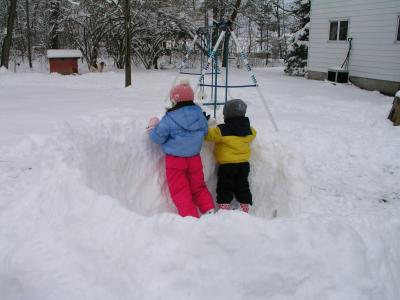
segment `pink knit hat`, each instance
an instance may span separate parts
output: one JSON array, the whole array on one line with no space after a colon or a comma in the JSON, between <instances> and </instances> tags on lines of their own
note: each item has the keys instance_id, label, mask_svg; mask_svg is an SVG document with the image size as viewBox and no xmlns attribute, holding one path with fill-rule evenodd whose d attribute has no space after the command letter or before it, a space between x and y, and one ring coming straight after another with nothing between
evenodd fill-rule
<instances>
[{"instance_id":1,"label":"pink knit hat","mask_svg":"<svg viewBox=\"0 0 400 300\"><path fill-rule=\"evenodd\" d=\"M194 94L193 89L192 89L188 80L182 80L179 84L173 87L170 92L170 100L176 102L176 103L186 101L193 101L194 99Z\"/></svg>"}]
</instances>

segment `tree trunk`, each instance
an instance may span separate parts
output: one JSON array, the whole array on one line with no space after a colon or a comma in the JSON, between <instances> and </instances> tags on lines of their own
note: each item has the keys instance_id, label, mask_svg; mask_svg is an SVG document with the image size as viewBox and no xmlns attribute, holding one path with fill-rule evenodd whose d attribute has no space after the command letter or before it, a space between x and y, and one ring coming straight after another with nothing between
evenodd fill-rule
<instances>
[{"instance_id":1,"label":"tree trunk","mask_svg":"<svg viewBox=\"0 0 400 300\"><path fill-rule=\"evenodd\" d=\"M130 0L125 0L125 8L124 12L125 18L125 41L126 45L125 50L125 87L127 87L131 85L131 42L130 33L131 35L130 28Z\"/></svg>"},{"instance_id":2,"label":"tree trunk","mask_svg":"<svg viewBox=\"0 0 400 300\"><path fill-rule=\"evenodd\" d=\"M267 27L266 38L267 39L266 41L267 45L266 43L266 66L268 66L269 50L269 30Z\"/></svg>"},{"instance_id":3,"label":"tree trunk","mask_svg":"<svg viewBox=\"0 0 400 300\"><path fill-rule=\"evenodd\" d=\"M205 27L208 26L209 22L208 17L208 12L206 4L204 7L204 25Z\"/></svg>"},{"instance_id":4,"label":"tree trunk","mask_svg":"<svg viewBox=\"0 0 400 300\"><path fill-rule=\"evenodd\" d=\"M10 3L8 12L7 31L6 35L3 41L1 56L0 66L5 66L7 69L9 66L9 59L12 40L13 31L15 19L16 17L16 8L17 0L11 0Z\"/></svg>"},{"instance_id":5,"label":"tree trunk","mask_svg":"<svg viewBox=\"0 0 400 300\"><path fill-rule=\"evenodd\" d=\"M26 13L27 31L27 38L28 56L29 66L32 70L32 61L31 42L31 34L30 17L29 4L29 0L26 0L25 3L26 9Z\"/></svg>"},{"instance_id":6,"label":"tree trunk","mask_svg":"<svg viewBox=\"0 0 400 300\"><path fill-rule=\"evenodd\" d=\"M96 45L94 46L93 47L93 48L91 56L91 61L93 64L97 64L98 56L98 51L99 47L100 46Z\"/></svg>"},{"instance_id":7,"label":"tree trunk","mask_svg":"<svg viewBox=\"0 0 400 300\"><path fill-rule=\"evenodd\" d=\"M284 48L285 46L284 53L284 58L286 57L287 51L287 43L285 33L286 32L285 25L285 2L286 1L282 0L282 27L284 43Z\"/></svg>"},{"instance_id":8,"label":"tree trunk","mask_svg":"<svg viewBox=\"0 0 400 300\"><path fill-rule=\"evenodd\" d=\"M117 61L116 59L116 64L118 69L123 69L124 67L124 55L122 55Z\"/></svg>"},{"instance_id":9,"label":"tree trunk","mask_svg":"<svg viewBox=\"0 0 400 300\"><path fill-rule=\"evenodd\" d=\"M225 36L223 52L222 67L226 67L229 63L229 46L230 36L230 32L228 31Z\"/></svg>"},{"instance_id":10,"label":"tree trunk","mask_svg":"<svg viewBox=\"0 0 400 300\"><path fill-rule=\"evenodd\" d=\"M237 16L237 14L241 4L241 0L236 0L236 1L233 12L230 18L231 21L234 22Z\"/></svg>"},{"instance_id":11,"label":"tree trunk","mask_svg":"<svg viewBox=\"0 0 400 300\"><path fill-rule=\"evenodd\" d=\"M217 21L222 21L224 17L225 13L225 7L224 0L219 0L218 9L219 7L219 12Z\"/></svg>"},{"instance_id":12,"label":"tree trunk","mask_svg":"<svg viewBox=\"0 0 400 300\"><path fill-rule=\"evenodd\" d=\"M222 67L226 67L229 62L229 48L230 34L228 34L225 36L224 45L223 58L222 63ZM241 4L241 0L236 0L235 6L231 16L230 19L231 22L234 22L237 16L237 14Z\"/></svg>"},{"instance_id":13,"label":"tree trunk","mask_svg":"<svg viewBox=\"0 0 400 300\"><path fill-rule=\"evenodd\" d=\"M251 24L251 20L249 17L248 30L249 43L248 48L248 54L252 53L251 52L252 44L252 39Z\"/></svg>"},{"instance_id":14,"label":"tree trunk","mask_svg":"<svg viewBox=\"0 0 400 300\"><path fill-rule=\"evenodd\" d=\"M122 39L120 42L121 43L119 49L118 53L117 54L117 68L122 70L123 68L124 70L125 62L125 39L123 36Z\"/></svg>"},{"instance_id":15,"label":"tree trunk","mask_svg":"<svg viewBox=\"0 0 400 300\"><path fill-rule=\"evenodd\" d=\"M158 62L159 56L158 55L154 57L153 60L153 65L154 69L158 69Z\"/></svg>"},{"instance_id":16,"label":"tree trunk","mask_svg":"<svg viewBox=\"0 0 400 300\"><path fill-rule=\"evenodd\" d=\"M275 7L275 16L277 20L277 32L279 44L278 46L279 48L279 58L282 58L282 49L280 40L281 34L281 23L279 10L279 6L277 4Z\"/></svg>"},{"instance_id":17,"label":"tree trunk","mask_svg":"<svg viewBox=\"0 0 400 300\"><path fill-rule=\"evenodd\" d=\"M53 49L58 49L59 47L58 30L58 26L60 11L60 4L59 0L54 0L50 2L50 8L51 10L49 22L50 24L50 30L49 34L50 42L50 48Z\"/></svg>"},{"instance_id":18,"label":"tree trunk","mask_svg":"<svg viewBox=\"0 0 400 300\"><path fill-rule=\"evenodd\" d=\"M213 10L213 17L215 20L215 21L219 22L218 18L219 16L219 12L218 1L216 1L214 0L213 3L212 12ZM218 28L216 26L213 28L212 37L212 44L213 46L216 42L218 38Z\"/></svg>"}]
</instances>

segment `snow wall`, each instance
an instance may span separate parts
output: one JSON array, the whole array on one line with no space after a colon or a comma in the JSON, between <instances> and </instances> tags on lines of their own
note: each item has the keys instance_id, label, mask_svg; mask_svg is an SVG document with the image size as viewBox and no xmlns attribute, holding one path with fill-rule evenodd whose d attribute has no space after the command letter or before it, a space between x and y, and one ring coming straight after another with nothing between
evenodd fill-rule
<instances>
[{"instance_id":1,"label":"snow wall","mask_svg":"<svg viewBox=\"0 0 400 300\"><path fill-rule=\"evenodd\" d=\"M66 206L70 198L85 197L92 199L102 196L108 196L117 201L124 207L140 215L149 216L165 212L176 212L175 208L171 201L165 179L164 156L159 146L150 141L144 127L147 121L132 111L123 111L118 110L84 118L78 125L63 124L56 136L48 138L33 137L19 144L10 158L10 151L6 151L6 156L2 156L4 161L0 166L9 182L10 191L15 184L22 184L27 187L26 182L18 177L25 176L39 190L41 200L56 201L61 203L54 203L53 208ZM311 198L305 199L298 196L306 194L305 175L300 160L294 156L289 149L272 138L259 135L252 146L252 153L250 181L254 204L251 214L266 218L288 216L307 211L313 206ZM207 184L215 199L216 177L217 166L213 154L213 144L205 143L201 152ZM24 195L11 195L8 199L16 197L20 198ZM13 191L19 190L22 194L26 190L22 187ZM44 185L39 181L46 181ZM27 176L32 173L36 176Z\"/></svg>"}]
</instances>

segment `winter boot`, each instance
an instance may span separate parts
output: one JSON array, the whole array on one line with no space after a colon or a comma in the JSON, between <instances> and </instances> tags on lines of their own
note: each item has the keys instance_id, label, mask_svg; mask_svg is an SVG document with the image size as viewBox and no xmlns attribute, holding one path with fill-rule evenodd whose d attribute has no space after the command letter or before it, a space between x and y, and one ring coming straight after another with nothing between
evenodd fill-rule
<instances>
[{"instance_id":1,"label":"winter boot","mask_svg":"<svg viewBox=\"0 0 400 300\"><path fill-rule=\"evenodd\" d=\"M246 213L248 213L250 208L250 205L248 204L240 203L240 207L241 211L242 211Z\"/></svg>"},{"instance_id":2,"label":"winter boot","mask_svg":"<svg viewBox=\"0 0 400 300\"><path fill-rule=\"evenodd\" d=\"M228 203L221 203L223 204L218 204L218 209L221 210L229 210L231 209L231 205Z\"/></svg>"}]
</instances>

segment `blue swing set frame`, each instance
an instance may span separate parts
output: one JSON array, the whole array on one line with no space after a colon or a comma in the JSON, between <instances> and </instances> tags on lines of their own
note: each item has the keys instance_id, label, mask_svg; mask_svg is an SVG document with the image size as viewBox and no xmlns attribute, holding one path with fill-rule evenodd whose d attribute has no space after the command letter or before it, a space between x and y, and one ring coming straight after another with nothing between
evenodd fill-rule
<instances>
[{"instance_id":1,"label":"blue swing set frame","mask_svg":"<svg viewBox=\"0 0 400 300\"><path fill-rule=\"evenodd\" d=\"M213 26L202 27L197 30L192 45L189 49L179 68L179 74L194 75L200 75L197 86L204 95L204 87L211 87L211 100L201 104L205 106L213 106L214 114L214 118L216 118L216 111L218 106L223 105L227 102L228 98L229 89L234 88L256 88L259 96L270 118L272 124L276 132L279 131L276 123L270 110L266 100L261 90L244 51L240 49L239 42L235 33L232 29L232 22L229 21L214 22ZM244 85L229 85L229 62L228 56L229 44L225 44L226 53L225 80L225 84L218 84L218 75L221 74L218 64L218 50L221 43L226 35L225 43L229 43L231 36L235 43L239 54L239 58L244 62L246 69L250 75L252 83ZM201 73L182 72L182 71L186 63L196 44L197 38L200 36L202 44L201 55ZM220 32L219 37L212 49L212 35L211 30L213 30L216 29ZM225 102L218 101L218 91L219 87L225 89ZM206 84L204 80L206 75L212 75L211 84ZM207 61L204 65L205 60L204 49L207 49ZM211 64L211 73L207 73L207 72ZM173 84L175 84L177 77L176 77Z\"/></svg>"}]
</instances>

